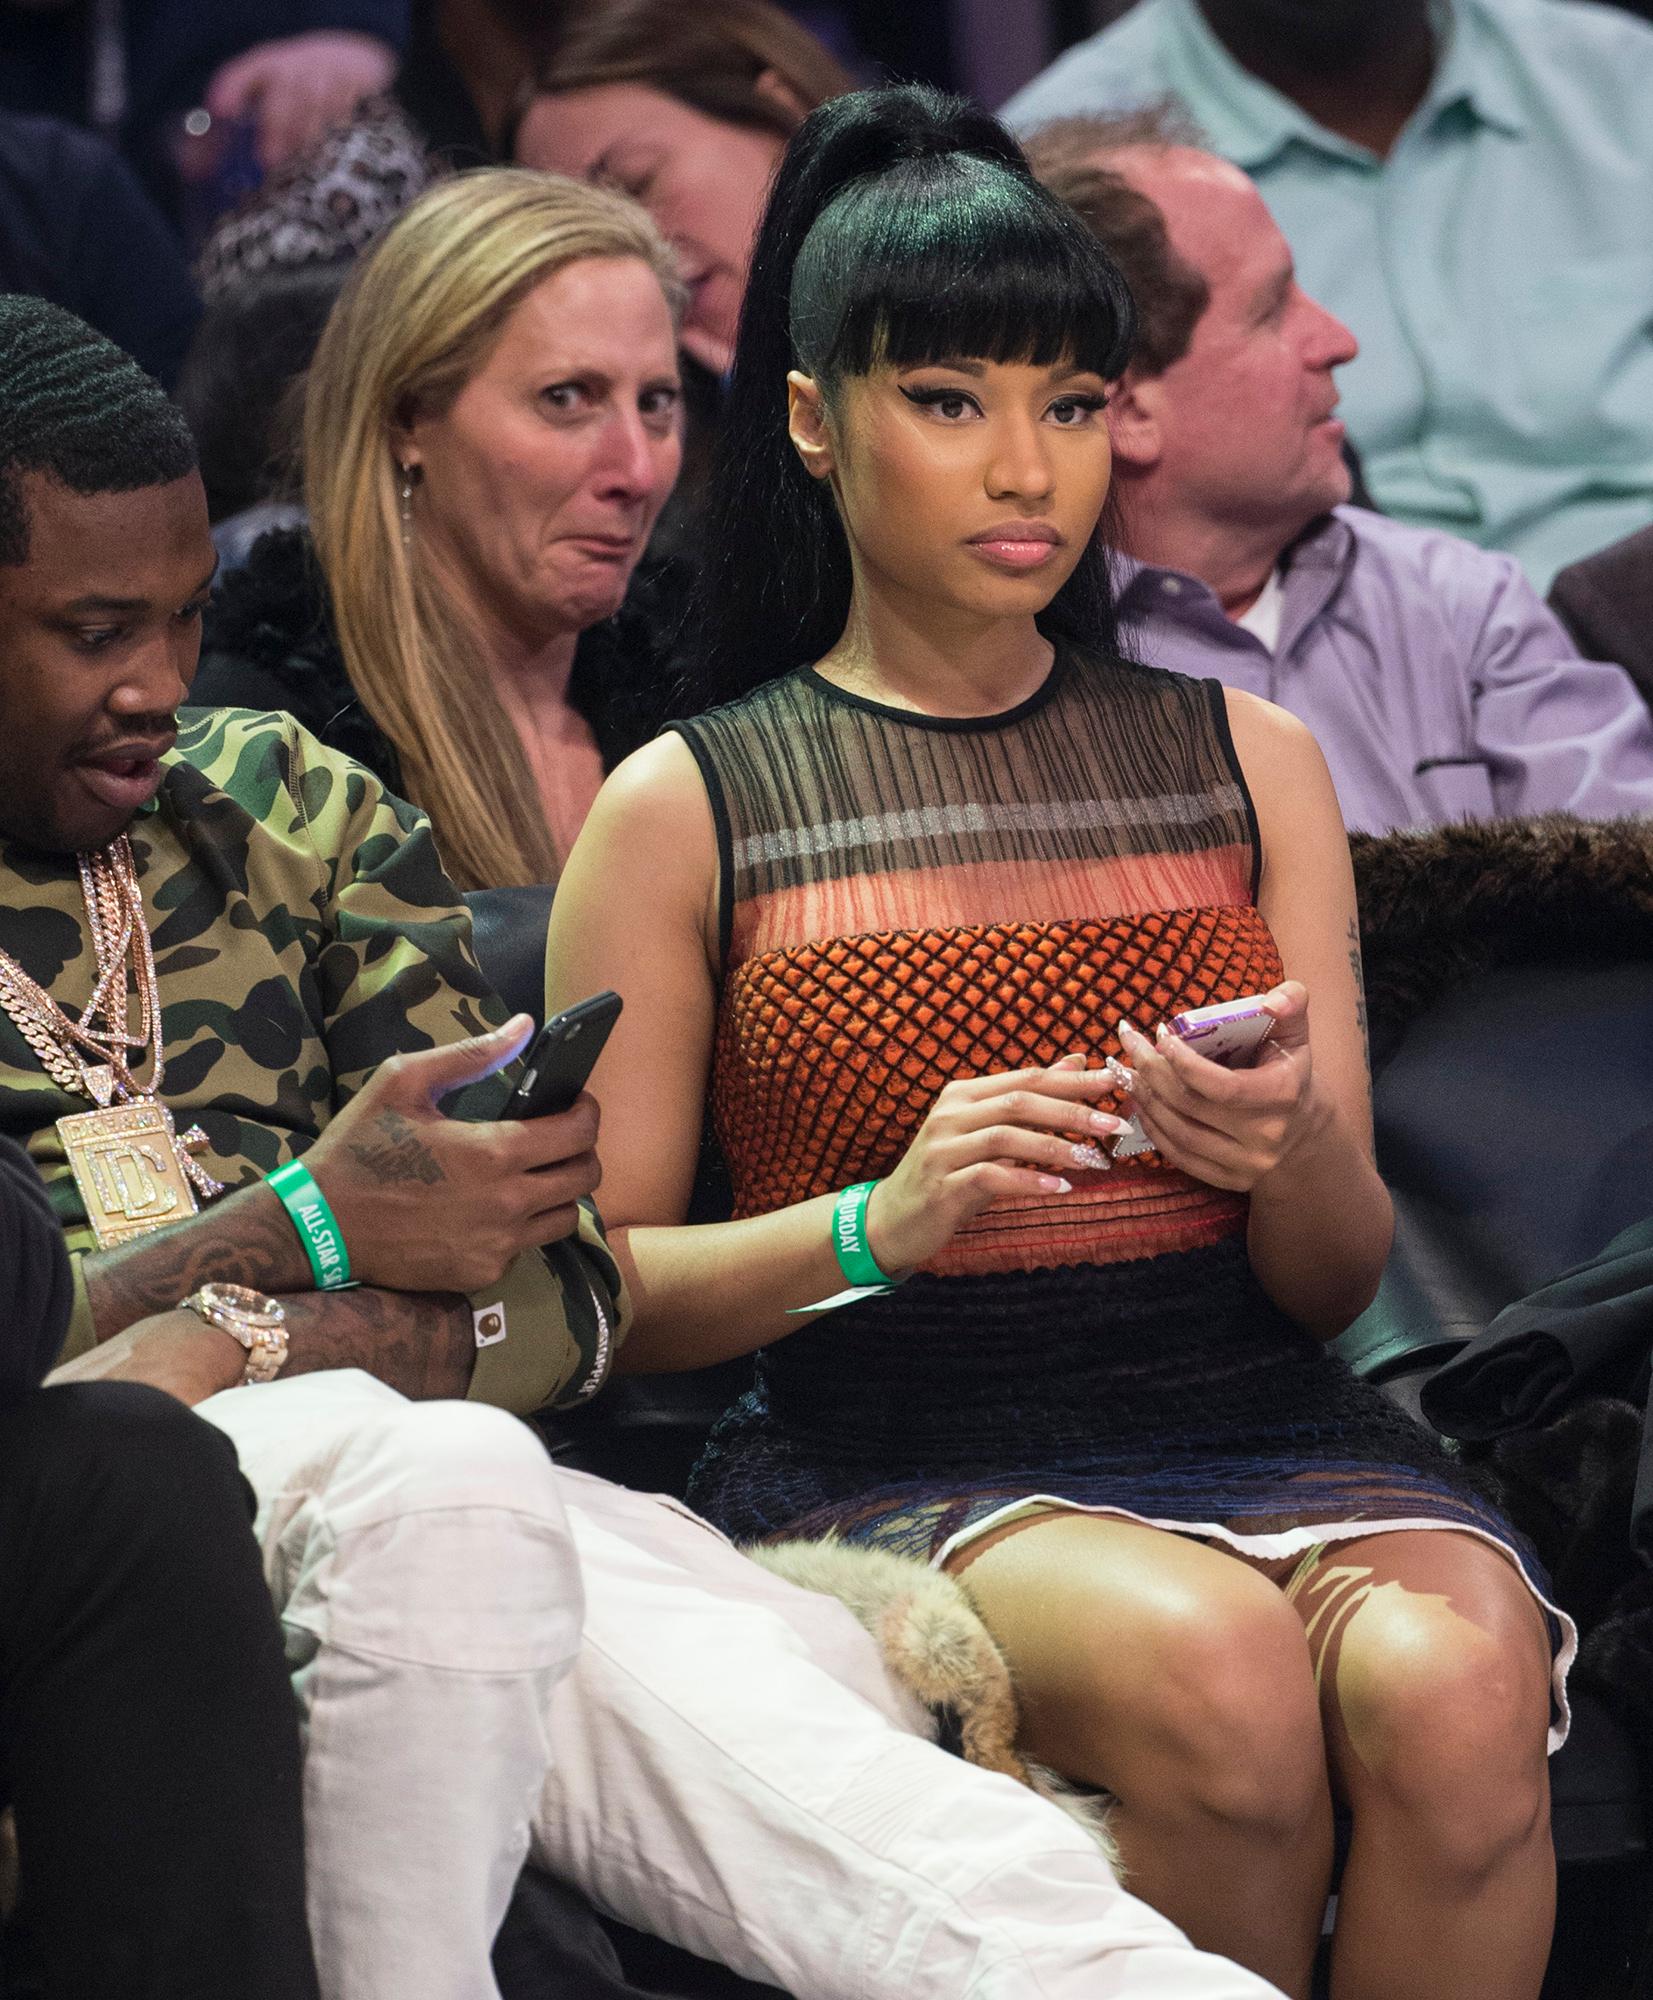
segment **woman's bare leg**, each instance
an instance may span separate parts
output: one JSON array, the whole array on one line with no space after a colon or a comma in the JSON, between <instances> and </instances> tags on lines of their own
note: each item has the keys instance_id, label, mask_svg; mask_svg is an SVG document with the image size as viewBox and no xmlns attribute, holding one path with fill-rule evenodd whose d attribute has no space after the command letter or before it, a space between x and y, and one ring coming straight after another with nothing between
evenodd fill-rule
<instances>
[{"instance_id":1,"label":"woman's bare leg","mask_svg":"<svg viewBox=\"0 0 1653 2000\"><path fill-rule=\"evenodd\" d=\"M1121 1801L1114 1819L1130 1889L1168 1916L1201 1948L1232 1958L1293 1996L1307 1995L1331 1867L1331 1805L1322 1731L1304 1631L1278 1586L1231 1557L1188 1539L1118 1519L1052 1512L1008 1527L967 1546L952 1563L1006 1653L1020 1689L1025 1752L1075 1779L1107 1788Z\"/></svg>"},{"instance_id":2,"label":"woman's bare leg","mask_svg":"<svg viewBox=\"0 0 1653 2000\"><path fill-rule=\"evenodd\" d=\"M1550 1835L1547 1761L1550 1649L1542 1614L1510 1561L1484 1542L1449 1531L1401 1532L1332 1544L1289 1585L1314 1655L1334 1781L1353 1812L1353 1838L1340 1892L1333 1960L1333 2000L1535 2000L1542 1982L1553 1927L1555 1867Z\"/></svg>"}]
</instances>

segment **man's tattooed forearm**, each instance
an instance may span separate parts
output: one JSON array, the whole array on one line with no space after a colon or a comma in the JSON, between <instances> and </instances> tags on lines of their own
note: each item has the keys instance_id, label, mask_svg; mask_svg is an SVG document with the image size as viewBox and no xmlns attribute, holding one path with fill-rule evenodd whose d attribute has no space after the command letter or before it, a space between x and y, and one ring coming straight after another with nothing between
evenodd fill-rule
<instances>
[{"instance_id":1,"label":"man's tattooed forearm","mask_svg":"<svg viewBox=\"0 0 1653 2000\"><path fill-rule=\"evenodd\" d=\"M364 1285L350 1290L304 1294L286 1300L290 1346L287 1375L343 1368L360 1368L415 1401L465 1396L477 1353L469 1301L454 1294L394 1292Z\"/></svg>"},{"instance_id":2,"label":"man's tattooed forearm","mask_svg":"<svg viewBox=\"0 0 1653 2000\"><path fill-rule=\"evenodd\" d=\"M150 1315L170 1310L204 1282L235 1282L269 1294L301 1289L309 1282L308 1261L295 1231L275 1195L256 1187L239 1191L184 1222L131 1240L113 1249L88 1253L82 1268L96 1339L103 1341Z\"/></svg>"},{"instance_id":3,"label":"man's tattooed forearm","mask_svg":"<svg viewBox=\"0 0 1653 2000\"><path fill-rule=\"evenodd\" d=\"M278 1199L266 1189L249 1187L186 1222L85 1258L84 1275L97 1340L108 1339L144 1318L170 1310L206 1281L233 1282L282 1297L288 1314L291 1345L287 1374L357 1366L413 1399L465 1396L477 1353L469 1303L460 1295L386 1291L368 1285L324 1294L312 1291L306 1254Z\"/></svg>"},{"instance_id":4,"label":"man's tattooed forearm","mask_svg":"<svg viewBox=\"0 0 1653 2000\"><path fill-rule=\"evenodd\" d=\"M1371 1052L1367 1005L1364 985L1363 964L1358 919L1351 918L1348 928L1349 961L1354 982L1356 999L1356 1019L1361 1034L1368 1074L1371 1069Z\"/></svg>"},{"instance_id":5,"label":"man's tattooed forearm","mask_svg":"<svg viewBox=\"0 0 1653 2000\"><path fill-rule=\"evenodd\" d=\"M435 1185L446 1180L446 1172L418 1135L418 1128L398 1110L387 1106L377 1112L367 1130L350 1138L346 1148L352 1158L382 1183Z\"/></svg>"}]
</instances>

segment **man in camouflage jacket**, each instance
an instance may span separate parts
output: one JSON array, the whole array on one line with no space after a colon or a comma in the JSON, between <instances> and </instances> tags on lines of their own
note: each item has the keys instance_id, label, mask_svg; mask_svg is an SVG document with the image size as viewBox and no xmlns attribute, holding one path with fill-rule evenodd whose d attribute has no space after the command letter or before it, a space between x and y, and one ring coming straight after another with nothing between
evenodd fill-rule
<instances>
[{"instance_id":1,"label":"man in camouflage jacket","mask_svg":"<svg viewBox=\"0 0 1653 2000\"><path fill-rule=\"evenodd\" d=\"M0 949L73 1016L92 998L95 959L76 860L128 836L158 973L165 1104L223 1191L192 1217L108 1248L94 1248L56 1121L88 1103L53 1081L8 998L0 1028L0 1129L24 1141L47 1182L76 1264L75 1352L58 1379L129 1379L168 1390L232 1438L258 1501L256 1529L306 1727L305 1800L310 1922L324 2000L494 2000L490 1947L528 1847L611 1911L806 2000L1080 2000L1104 1992L1179 2000L1264 2000L1260 1981L1201 1953L1120 1887L1088 1832L1022 1787L945 1755L843 1606L764 1572L682 1507L552 1467L534 1432L510 1415L589 1394L625 1331L625 1302L595 1214L597 1107L509 1123L484 1115L531 1023L499 1020L423 817L283 716L183 712L213 560L201 483L177 412L120 352L55 307L0 298ZM239 1283L280 1299L291 1343L279 1380L243 1383L243 1346L178 1302L204 1281ZM322 1291L267 1171L300 1155L332 1209L358 1285ZM439 1101L467 1085L479 1118L447 1118Z\"/></svg>"},{"instance_id":2,"label":"man in camouflage jacket","mask_svg":"<svg viewBox=\"0 0 1653 2000\"><path fill-rule=\"evenodd\" d=\"M465 1084L483 1098L532 1025L504 1020L470 953L468 924L422 816L282 716L183 711L214 556L192 444L177 412L132 363L70 316L33 300L4 299L0 322L0 949L72 1017L91 1000L97 966L77 858L128 837L154 952L165 1068L159 1095L182 1132L201 1126L194 1158L225 1190L190 1219L98 1249L56 1123L93 1107L49 1074L11 1004L0 1018L0 1129L27 1146L65 1230L76 1295L61 1381L134 1380L173 1392L233 1438L258 1500L257 1532L309 1735L305 1779L310 1918L327 1995L490 1994L489 1951L527 1848L530 1810L546 1773L545 1703L577 1651L582 1605L577 1559L548 1456L513 1415L594 1388L624 1328L624 1299L589 1198L596 1181L594 1105L533 1122L460 1122L439 1101ZM291 1345L280 1380L241 1387L248 1353L180 1302L205 1282L241 1285L281 1300ZM356 1286L319 1292L302 1239L264 1175L300 1155L325 1194L347 1245Z\"/></svg>"}]
</instances>

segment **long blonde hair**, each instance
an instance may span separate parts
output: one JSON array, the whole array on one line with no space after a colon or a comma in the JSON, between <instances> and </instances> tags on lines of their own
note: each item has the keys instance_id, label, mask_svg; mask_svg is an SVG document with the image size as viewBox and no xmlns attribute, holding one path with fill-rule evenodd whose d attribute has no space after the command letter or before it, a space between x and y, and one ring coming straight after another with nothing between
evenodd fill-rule
<instances>
[{"instance_id":1,"label":"long blonde hair","mask_svg":"<svg viewBox=\"0 0 1653 2000\"><path fill-rule=\"evenodd\" d=\"M682 295L672 254L645 211L621 194L529 168L487 168L442 182L414 201L352 274L328 319L306 380L303 424L304 492L317 554L330 588L337 637L352 686L399 756L406 793L430 815L449 873L465 889L554 880L559 862L524 748L486 670L471 619L404 542L394 438L411 415L444 411L484 360L511 313L530 289L567 263L587 257L636 257L650 265L677 315Z\"/></svg>"}]
</instances>

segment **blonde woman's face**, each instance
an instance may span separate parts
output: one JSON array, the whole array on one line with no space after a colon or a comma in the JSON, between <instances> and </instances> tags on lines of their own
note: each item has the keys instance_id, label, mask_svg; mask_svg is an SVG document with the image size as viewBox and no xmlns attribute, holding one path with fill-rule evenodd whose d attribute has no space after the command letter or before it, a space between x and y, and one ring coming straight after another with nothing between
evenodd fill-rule
<instances>
[{"instance_id":1,"label":"blonde woman's face","mask_svg":"<svg viewBox=\"0 0 1653 2000\"><path fill-rule=\"evenodd\" d=\"M511 649L534 649L613 615L676 478L681 460L680 390L672 319L658 280L640 258L591 258L565 265L531 290L510 316L493 348L445 412L416 418L393 442L400 463L416 468L413 504L415 559L438 562L475 615Z\"/></svg>"}]
</instances>

